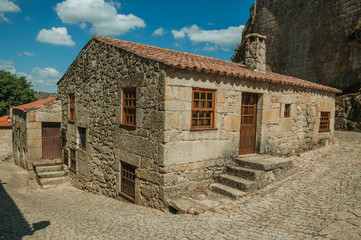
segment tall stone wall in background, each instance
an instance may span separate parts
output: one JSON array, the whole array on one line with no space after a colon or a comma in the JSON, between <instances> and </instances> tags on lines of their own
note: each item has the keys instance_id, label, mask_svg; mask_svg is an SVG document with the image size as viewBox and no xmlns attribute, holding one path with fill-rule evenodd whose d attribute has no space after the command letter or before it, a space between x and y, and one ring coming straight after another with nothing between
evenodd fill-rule
<instances>
[{"instance_id":1,"label":"tall stone wall in background","mask_svg":"<svg viewBox=\"0 0 361 240\"><path fill-rule=\"evenodd\" d=\"M296 77L342 89L346 89L355 85L359 85L361 81L361 42L359 45L354 41L350 45L350 37L355 36L355 30L361 22L361 0L328 0L310 1L288 0L257 0L251 10L251 17L247 23L244 35L250 33L258 33L267 36L267 65L275 72ZM232 61L241 62L241 59L235 59L235 54ZM354 87L356 91L359 89Z\"/></svg>"}]
</instances>

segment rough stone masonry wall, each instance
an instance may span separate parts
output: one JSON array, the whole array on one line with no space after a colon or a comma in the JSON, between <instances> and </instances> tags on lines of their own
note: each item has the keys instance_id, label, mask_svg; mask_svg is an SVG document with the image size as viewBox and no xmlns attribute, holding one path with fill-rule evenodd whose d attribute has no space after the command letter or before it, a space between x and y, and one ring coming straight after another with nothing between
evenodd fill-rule
<instances>
[{"instance_id":1,"label":"rough stone masonry wall","mask_svg":"<svg viewBox=\"0 0 361 240\"><path fill-rule=\"evenodd\" d=\"M138 204L159 208L163 208L163 196L162 189L163 179L158 169L163 160L161 143L163 139L164 113L164 72L159 64L136 56L132 54L97 41L93 39L81 52L58 84L58 95L62 102L62 111L63 117L62 121L63 133L66 138L64 145L65 156L70 156L70 148L77 150L77 172L69 174L74 180L73 184L88 191L99 193L115 198L119 198L120 186L121 161L125 162L136 167L136 193L135 200ZM122 88L136 87L137 108L136 113L136 128L126 127L121 125ZM76 109L74 123L68 122L68 93L75 93ZM86 149L80 149L79 144L79 137L77 127L86 127L87 142Z\"/></svg>"},{"instance_id":2,"label":"rough stone masonry wall","mask_svg":"<svg viewBox=\"0 0 361 240\"><path fill-rule=\"evenodd\" d=\"M0 128L0 164L2 161L6 161L12 158L13 147L12 144L12 129L4 128Z\"/></svg>"},{"instance_id":3,"label":"rough stone masonry wall","mask_svg":"<svg viewBox=\"0 0 361 240\"><path fill-rule=\"evenodd\" d=\"M28 167L26 159L27 143L27 139L26 135L27 131L26 126L26 113L23 112L18 110L13 110L13 117L15 117L15 120L13 120L13 129L12 127L13 135L13 155L14 163L26 169L28 169Z\"/></svg>"},{"instance_id":4,"label":"rough stone masonry wall","mask_svg":"<svg viewBox=\"0 0 361 240\"><path fill-rule=\"evenodd\" d=\"M286 0L256 0L256 16L254 25L247 24L246 29L247 33L254 32L267 36L267 63L271 68L275 72L293 76L342 89L346 88L355 83L360 83L361 79L361 48L351 47L347 46L348 37L356 26L361 17L361 0L328 0L312 1Z\"/></svg>"},{"instance_id":5,"label":"rough stone masonry wall","mask_svg":"<svg viewBox=\"0 0 361 240\"><path fill-rule=\"evenodd\" d=\"M224 168L238 153L239 147L241 100L242 92L258 93L260 99L258 103L257 134L256 152L277 155L288 155L295 154L332 142L333 137L334 107L334 94L323 93L292 88L281 85L277 85L217 76L184 71L169 71L167 73L165 93L165 125L164 166L161 170L164 174L165 184L164 193L169 198L173 198L184 193L207 187L219 173L223 172ZM192 88L216 89L215 126L218 130L190 131L191 124ZM318 133L320 111L331 111L331 132ZM283 114L285 104L291 104L291 118L284 118Z\"/></svg>"}]
</instances>

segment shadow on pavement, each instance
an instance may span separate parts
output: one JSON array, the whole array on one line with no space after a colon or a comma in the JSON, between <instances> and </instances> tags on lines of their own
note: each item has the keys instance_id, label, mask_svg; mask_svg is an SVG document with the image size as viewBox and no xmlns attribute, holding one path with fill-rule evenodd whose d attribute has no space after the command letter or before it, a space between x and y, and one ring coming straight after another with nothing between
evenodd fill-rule
<instances>
[{"instance_id":1,"label":"shadow on pavement","mask_svg":"<svg viewBox=\"0 0 361 240\"><path fill-rule=\"evenodd\" d=\"M7 183L0 181L0 240L4 240L13 239L15 240L22 239L22 237L32 235L37 231L45 228L50 225L50 221L43 221L35 223L31 226L29 224L26 220L21 212L15 203L9 195L3 186Z\"/></svg>"}]
</instances>

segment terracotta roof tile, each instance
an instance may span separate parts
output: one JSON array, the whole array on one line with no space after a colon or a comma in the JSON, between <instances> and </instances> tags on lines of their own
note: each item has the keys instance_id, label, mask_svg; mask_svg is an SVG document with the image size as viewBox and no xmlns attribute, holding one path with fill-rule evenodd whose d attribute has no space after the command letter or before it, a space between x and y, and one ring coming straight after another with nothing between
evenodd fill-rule
<instances>
[{"instance_id":1,"label":"terracotta roof tile","mask_svg":"<svg viewBox=\"0 0 361 240\"><path fill-rule=\"evenodd\" d=\"M0 127L11 127L12 125L12 116L10 115L6 115L8 116L4 116L0 117ZM10 117L10 124L8 121L8 117Z\"/></svg>"},{"instance_id":2,"label":"terracotta roof tile","mask_svg":"<svg viewBox=\"0 0 361 240\"><path fill-rule=\"evenodd\" d=\"M49 97L45 99L43 99L29 103L13 107L11 108L14 109L22 111L27 112L29 112L28 111L40 108L44 106L52 103L57 97L58 96L52 96L54 97Z\"/></svg>"},{"instance_id":3,"label":"terracotta roof tile","mask_svg":"<svg viewBox=\"0 0 361 240\"><path fill-rule=\"evenodd\" d=\"M262 73L253 71L249 69L244 65L214 58L183 52L137 43L101 36L93 35L92 38L104 43L117 47L146 59L157 61L176 69L185 69L195 71L235 77L243 79L244 78L253 80L300 87L308 89L314 89L336 93L341 93L341 90L318 84L304 80L292 77L271 72Z\"/></svg>"}]
</instances>

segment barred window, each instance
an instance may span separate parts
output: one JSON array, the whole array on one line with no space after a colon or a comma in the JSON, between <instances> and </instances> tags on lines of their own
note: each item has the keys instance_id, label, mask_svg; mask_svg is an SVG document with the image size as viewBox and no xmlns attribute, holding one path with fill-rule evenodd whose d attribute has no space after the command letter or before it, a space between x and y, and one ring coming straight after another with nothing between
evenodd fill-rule
<instances>
[{"instance_id":1,"label":"barred window","mask_svg":"<svg viewBox=\"0 0 361 240\"><path fill-rule=\"evenodd\" d=\"M76 172L76 151L74 149L70 149L70 169L75 172Z\"/></svg>"},{"instance_id":2,"label":"barred window","mask_svg":"<svg viewBox=\"0 0 361 240\"><path fill-rule=\"evenodd\" d=\"M122 124L132 126L136 126L136 89L134 88L130 89L124 89L123 92L123 117Z\"/></svg>"},{"instance_id":3,"label":"barred window","mask_svg":"<svg viewBox=\"0 0 361 240\"><path fill-rule=\"evenodd\" d=\"M330 129L330 112L321 112L320 122L319 131L319 132L323 132L331 130Z\"/></svg>"},{"instance_id":4,"label":"barred window","mask_svg":"<svg viewBox=\"0 0 361 240\"><path fill-rule=\"evenodd\" d=\"M69 94L69 121L74 121L75 119L75 94Z\"/></svg>"},{"instance_id":5,"label":"barred window","mask_svg":"<svg viewBox=\"0 0 361 240\"><path fill-rule=\"evenodd\" d=\"M79 146L84 149L86 149L86 128L84 128L78 127L79 137Z\"/></svg>"},{"instance_id":6,"label":"barred window","mask_svg":"<svg viewBox=\"0 0 361 240\"><path fill-rule=\"evenodd\" d=\"M135 198L135 177L136 179L135 171L135 167L132 166L122 162L121 167L121 192L126 195L126 196L132 200L136 199Z\"/></svg>"},{"instance_id":7,"label":"barred window","mask_svg":"<svg viewBox=\"0 0 361 240\"><path fill-rule=\"evenodd\" d=\"M214 127L215 104L215 90L195 89L193 89L192 94L193 99L192 100L192 117L191 128L192 130L196 130L213 129Z\"/></svg>"}]
</instances>

